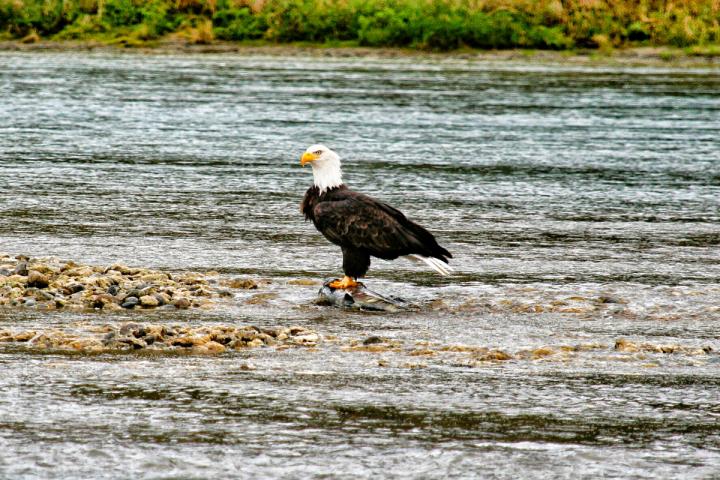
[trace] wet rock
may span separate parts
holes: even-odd
[[[170,341],[170,345],[175,346],[183,347],[187,348],[202,345],[207,342],[207,339],[189,336],[184,336],[175,338]]]
[[[170,298],[167,294],[163,293],[156,293],[152,296],[154,296],[158,303],[156,305],[161,306],[165,305],[170,302]]]
[[[599,303],[604,304],[615,304],[626,303],[625,301],[618,297],[613,295],[601,295],[595,300]]]
[[[171,351],[179,349],[192,354],[220,354],[231,348],[245,349],[261,347],[278,343],[276,339],[254,327],[246,326],[240,327],[225,325],[206,327],[168,326],[160,324],[141,324],[134,322],[126,322],[118,328],[110,324],[99,327],[92,324],[84,327],[75,326],[67,331],[60,329],[50,329],[37,333],[33,331],[14,333],[7,330],[0,330],[0,342],[6,344],[15,342],[27,344],[29,348],[52,351],[59,350],[70,350],[90,353],[140,350]],[[291,336],[279,347],[303,344],[317,336],[315,332],[305,329],[296,329],[299,339]]]
[[[229,281],[228,284],[229,287],[237,289],[258,289],[258,284],[254,280],[250,279],[238,278],[234,278]]]
[[[549,356],[553,355],[555,352],[552,348],[546,347],[543,347],[532,350],[532,358],[535,359],[543,358]]]
[[[321,284],[320,282],[316,280],[306,279],[294,279],[289,281],[288,282],[289,285],[310,286],[316,286]]]
[[[93,297],[92,304],[92,308],[102,309],[109,304],[113,304],[116,302],[116,298],[111,295],[107,294],[100,294]]]
[[[66,289],[69,293],[67,294],[74,294],[82,291],[86,289],[85,288],[84,285],[78,283],[74,283],[67,286]]]
[[[22,261],[18,262],[13,272],[13,274],[23,276],[27,276],[29,272],[28,273],[27,262],[25,261]]]
[[[127,297],[126,297],[121,305],[121,307],[127,309],[131,309],[138,305],[140,301],[137,297],[131,296]]]
[[[433,350],[429,349],[415,349],[417,350],[412,350],[408,352],[409,357],[410,356],[433,356],[437,354],[438,353]]]
[[[32,292],[32,293],[37,300],[42,301],[54,301],[55,299],[55,295],[49,291],[47,290],[36,290]],[[30,289],[28,289],[28,294],[30,291]]]
[[[501,350],[488,350],[487,352],[477,353],[472,355],[472,359],[478,361],[482,362],[495,361],[505,361],[510,360],[514,358],[513,356]]]
[[[131,322],[129,322],[122,325],[119,330],[119,334],[125,336],[130,335],[135,331],[139,330],[141,327],[141,325],[137,323]]]
[[[268,303],[272,299],[276,298],[278,295],[275,293],[269,292],[264,293],[259,293],[252,296],[252,297],[245,301],[246,304],[253,305],[264,305]]]
[[[133,337],[125,337],[117,339],[117,343],[126,345],[130,347],[135,350],[143,349],[148,345],[141,339]]]
[[[157,307],[160,303],[156,297],[151,295],[145,295],[139,298],[140,304],[144,307],[152,308],[153,307]]]
[[[140,280],[144,282],[163,282],[169,280],[170,276],[164,273],[157,272],[155,273],[148,273],[141,276]]]
[[[371,336],[367,338],[361,343],[364,345],[370,345],[383,343],[387,340],[383,338],[378,336]]]
[[[186,298],[178,298],[172,302],[172,305],[176,307],[178,309],[187,309],[191,306],[191,302]]]
[[[219,343],[212,341],[207,342],[207,343],[193,347],[193,353],[206,354],[218,354],[222,353],[226,351],[226,347]]]
[[[26,342],[30,340],[36,336],[37,335],[35,331],[27,331],[18,334],[13,337],[13,341],[18,342]]]

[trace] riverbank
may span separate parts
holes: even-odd
[[[407,48],[336,46],[303,43],[283,44],[274,44],[255,42],[214,42],[210,44],[197,44],[171,39],[166,39],[139,46],[133,46],[125,44],[109,44],[97,41],[57,41],[41,40],[30,42],[14,41],[0,41],[0,52],[100,52],[154,55],[181,54],[193,55],[202,54],[235,54],[243,56],[293,56],[341,58],[401,58],[450,59],[510,62],[514,61],[548,63],[607,65],[668,66],[687,67],[720,66],[720,48],[700,47],[685,49],[669,47],[634,47],[614,49],[602,52],[593,49],[560,51],[523,49],[491,50],[463,49],[446,52],[432,52]]]
[[[529,48],[560,50],[579,48],[609,49],[622,46],[661,46],[686,47],[720,44],[719,6],[703,0],[676,2],[589,1],[585,0],[527,2],[523,0],[506,0],[499,2],[470,2],[466,0],[398,0],[390,3],[379,0],[286,0],[275,2],[256,0],[158,0],[151,2],[108,0],[90,0],[81,2],[25,0],[0,1],[0,39],[98,40],[108,43],[122,42],[138,45],[171,36],[200,44],[209,44],[216,40],[331,43],[337,42],[374,47],[406,47],[423,50],[449,51],[465,47],[487,49]]]

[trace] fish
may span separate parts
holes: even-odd
[[[382,295],[367,288],[362,282],[358,282],[357,286],[343,289],[330,287],[330,283],[338,279],[328,279],[323,284],[318,293],[319,297],[318,304],[338,307],[344,309],[364,311],[387,312],[396,312],[405,310],[415,307],[410,302],[398,297]]]

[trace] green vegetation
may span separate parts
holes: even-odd
[[[656,0],[556,0],[542,1],[518,0],[160,0],[0,0],[0,38],[32,42],[40,39],[63,40],[92,40],[129,45],[143,45],[162,38],[178,39],[191,43],[210,43],[216,40],[238,41],[295,42],[449,50],[465,47],[487,49],[521,48],[541,49],[599,48],[602,52],[620,46],[639,45],[684,47],[696,52],[716,52],[717,48],[706,48],[720,43],[720,2],[713,0],[660,1]]]

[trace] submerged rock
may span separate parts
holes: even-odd
[[[251,326],[218,325],[197,327],[156,324],[142,324],[134,322],[127,322],[118,326],[108,325],[102,327],[88,326],[83,329],[50,329],[40,332],[33,330],[15,332],[8,330],[0,330],[0,342],[4,345],[12,343],[24,344],[35,350],[62,351],[76,351],[90,353],[145,350],[162,351],[179,351],[195,354],[219,354],[231,350],[239,350],[273,346],[289,348],[296,347],[314,347],[323,340],[316,332],[300,327],[281,327],[261,330]]]

